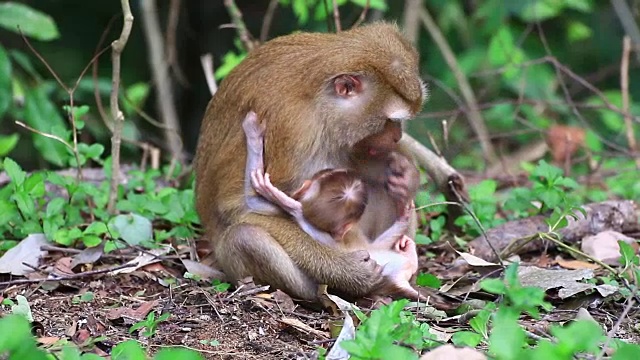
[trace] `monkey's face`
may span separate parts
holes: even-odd
[[[420,109],[424,100],[424,95],[420,94],[411,101],[404,98],[389,85],[384,82],[382,76],[353,73],[339,75],[332,78],[327,87],[324,101],[321,101],[321,109],[332,121],[328,122],[327,130],[333,134],[332,138],[341,140],[341,145],[352,147],[365,138],[372,137],[371,145],[379,145],[380,151],[392,149],[401,136],[400,122],[412,119]],[[416,76],[415,81],[421,81]]]

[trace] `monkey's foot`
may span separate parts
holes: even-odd
[[[260,123],[256,113],[251,110],[246,116],[242,124],[243,129],[247,138],[248,145],[252,148],[262,148],[264,140],[264,136],[266,129],[265,123]]]

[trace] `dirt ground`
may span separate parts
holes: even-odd
[[[62,338],[72,341],[84,350],[106,356],[117,343],[132,338],[141,341],[152,353],[164,346],[175,345],[198,350],[208,359],[313,359],[315,350],[319,345],[330,349],[337,334],[331,334],[329,324],[340,321],[342,317],[329,314],[328,310],[314,310],[293,302],[286,294],[249,283],[226,291],[216,291],[212,287],[181,278],[185,270],[173,260],[152,264],[128,273],[115,276],[100,274],[60,282],[53,288],[50,283],[12,285],[0,292],[0,299],[23,295],[28,299],[35,322],[33,330],[42,346],[54,348]],[[532,334],[545,334],[551,323],[563,323],[576,317],[578,307],[585,307],[607,332],[614,325],[623,309],[621,302],[602,301],[595,293],[562,301],[554,300],[555,309],[538,321],[523,318],[524,327]],[[479,276],[452,266],[453,256],[443,252],[427,261],[423,251],[420,268],[438,276],[445,284],[457,281],[455,289],[460,293],[478,280]],[[171,313],[170,319],[158,324],[154,337],[144,338],[139,330],[129,334],[129,328],[153,310],[159,313]],[[428,321],[432,328],[444,335],[467,328],[454,317],[437,323],[417,313],[418,319]],[[615,336],[638,343],[637,334],[626,321]],[[47,261],[59,267],[69,256],[54,253]],[[119,261],[108,259],[91,270],[117,266]],[[470,296],[491,301],[492,297],[476,291],[470,291]],[[93,298],[80,298],[85,293],[93,293]],[[6,314],[8,310],[6,306],[1,310]],[[539,255],[531,259],[539,261]],[[554,299],[552,290],[549,298]]]

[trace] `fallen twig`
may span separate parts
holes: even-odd
[[[93,270],[71,275],[55,276],[51,276],[51,273],[48,278],[32,279],[20,279],[0,282],[0,287],[7,287],[15,285],[57,281],[74,280],[94,275],[107,273],[125,268],[133,267],[137,264],[123,264],[117,266],[105,269]]]

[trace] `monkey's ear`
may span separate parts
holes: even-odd
[[[349,222],[342,225],[342,226],[337,229],[336,235],[337,239],[342,240],[347,232],[351,229],[354,224],[354,222]]]
[[[306,193],[309,188],[311,184],[311,180],[305,180],[301,187],[292,194],[291,197],[295,200],[300,201],[302,196]]]
[[[343,98],[354,96],[359,94],[363,91],[363,87],[362,80],[359,75],[349,74],[342,74],[335,77],[333,81],[334,89],[336,95]]]

